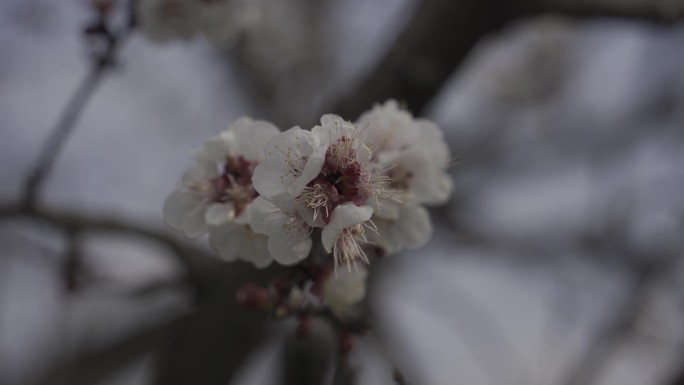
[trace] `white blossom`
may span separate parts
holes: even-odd
[[[373,163],[377,165],[389,179],[389,183],[393,190],[395,202],[435,205],[447,202],[452,190],[452,180],[446,171],[450,161],[450,152],[440,129],[431,121],[424,119],[414,119],[408,111],[400,109],[396,101],[391,100],[381,105],[376,105],[372,110],[365,113],[359,118],[357,124],[361,129],[361,138],[373,151]],[[390,217],[397,215],[396,207],[390,207],[385,214]],[[385,200],[385,204],[392,205],[391,200]],[[383,215],[382,209],[378,215]]]
[[[230,125],[229,129],[206,142],[203,147],[194,153],[195,163],[182,177],[178,189],[169,196],[164,203],[164,217],[169,226],[184,233],[188,237],[197,238],[211,228],[210,243],[227,260],[242,259],[249,260],[260,266],[265,266],[267,262],[262,251],[266,249],[258,244],[265,242],[265,237],[253,233],[249,227],[251,202],[258,196],[252,184],[252,174],[255,167],[263,158],[263,147],[268,141],[279,133],[278,129],[270,123],[242,117]]]
[[[365,228],[370,228],[373,232],[376,228],[367,222],[371,217],[373,213],[373,209],[369,206],[356,206],[353,202],[348,202],[335,208],[331,217],[329,224],[325,226],[321,234],[321,238],[323,245],[327,252],[333,252],[334,259],[336,268],[339,263],[343,263],[347,264],[347,270],[351,270],[352,266],[357,258],[368,264],[369,261],[363,249],[362,245],[368,241],[365,235]]]
[[[344,269],[330,274],[326,279],[322,288],[322,297],[325,305],[336,315],[343,318],[353,314],[354,308],[366,295],[366,288],[367,270],[362,266],[358,266],[356,270],[352,271]]]
[[[251,226],[254,231],[268,236],[267,248],[273,259],[284,265],[290,265],[298,263],[309,255],[312,245],[311,233],[312,229],[301,216],[293,206],[288,207],[285,202],[281,202],[279,207],[262,197],[258,197],[253,203],[252,210]]]
[[[383,251],[390,254],[399,252],[405,248],[414,249],[425,245],[429,240],[434,232],[428,211],[420,205],[414,204],[406,204],[400,206],[396,219],[390,219],[379,217],[374,217],[373,221],[377,229],[377,231],[367,233],[368,240]]]
[[[389,192],[375,201],[370,202],[374,209],[373,222],[377,228],[377,232],[368,233],[368,240],[387,253],[396,253],[405,248],[416,248],[426,243],[432,235],[432,227],[428,212],[420,205],[433,205],[444,203],[449,197],[453,188],[452,180],[447,171],[450,160],[450,153],[441,131],[433,122],[425,119],[416,119],[407,111],[400,109],[396,101],[391,100],[381,105],[376,105],[372,110],[362,114],[357,123],[361,130],[360,138],[373,150],[371,162],[386,179],[390,187]]]
[[[254,186],[261,196],[271,200],[279,200],[283,201],[292,199],[300,195],[308,183],[319,174],[325,160],[325,146],[321,145],[320,140],[317,136],[296,126],[286,131],[281,133],[266,144],[264,151],[266,157],[255,169],[253,178]]]
[[[269,266],[273,260],[266,246],[268,238],[264,235],[256,233],[248,226],[232,223],[215,227],[209,229],[209,241],[212,248],[224,259],[228,261],[241,260],[253,263],[256,267],[261,268]]]
[[[321,120],[321,124],[308,131],[295,127],[279,135],[267,144],[265,151],[266,157],[255,169],[253,181],[257,191],[275,207],[281,210],[281,222],[286,219],[298,229],[303,220],[309,227],[322,227],[322,242],[326,250],[333,253],[336,263],[354,264],[356,260],[368,261],[361,245],[366,242],[363,228],[374,228],[368,221],[373,213],[373,208],[366,203],[383,196],[384,188],[383,180],[377,176],[369,166],[372,153],[358,138],[357,127],[335,115],[324,115]],[[289,244],[299,244],[300,240],[292,237],[299,237],[304,230],[289,231]],[[282,232],[271,229],[262,229],[270,238],[283,236]],[[255,229],[261,226],[252,222]]]

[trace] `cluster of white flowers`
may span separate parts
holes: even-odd
[[[211,246],[226,260],[246,260],[258,267],[266,267],[274,260],[283,265],[294,265],[317,253],[348,272],[357,272],[363,282],[364,272],[357,264],[369,262],[368,253],[384,254],[421,246],[428,241],[432,233],[432,225],[425,205],[444,203],[452,191],[452,181],[446,171],[450,157],[448,148],[439,129],[431,121],[414,118],[394,101],[389,101],[363,114],[355,124],[334,115],[323,115],[320,124],[307,131],[295,126],[281,133],[272,123],[242,118],[233,123],[228,130],[211,139],[194,153],[195,165],[183,175],[179,188],[166,199],[164,213],[167,223],[189,237],[197,237],[208,232]],[[330,279],[324,290],[332,303],[357,302],[366,290],[354,283],[355,290],[335,289],[335,281],[346,287],[353,279]]]
[[[202,35],[212,42],[218,45],[224,45],[232,42],[240,31],[255,22],[258,17],[257,7],[243,0],[138,0],[136,4],[135,15],[139,29],[149,38],[154,41],[161,42],[172,40],[186,40]]]

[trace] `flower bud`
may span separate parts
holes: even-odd
[[[283,274],[272,278],[269,282],[269,287],[273,288],[276,293],[281,296],[287,294],[292,289],[294,282],[293,278],[291,274]]]
[[[351,334],[347,332],[340,332],[338,336],[338,348],[340,353],[344,355],[348,354],[353,348],[353,338]]]
[[[310,316],[306,315],[299,317],[299,322],[296,329],[296,335],[297,337],[302,339],[308,337],[308,336],[311,332],[312,328],[312,320]]]
[[[305,300],[305,295],[303,291],[297,287],[293,287],[289,294],[287,298],[287,305],[291,310],[295,311],[300,308],[303,304]]]
[[[98,13],[103,14],[103,15],[108,13],[113,9],[116,2],[116,0],[90,0],[91,5]]]
[[[248,309],[266,309],[273,305],[266,289],[251,282],[247,282],[238,289],[236,293],[236,300],[239,305]]]

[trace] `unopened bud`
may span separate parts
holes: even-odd
[[[116,0],[90,0],[91,5],[98,13],[103,14],[109,13],[114,7]]]
[[[239,305],[249,309],[265,309],[271,306],[271,300],[266,289],[251,282],[247,282],[238,289],[236,293],[236,300]]]
[[[277,306],[274,312],[274,316],[277,320],[278,319],[284,318],[290,314],[290,310],[289,309],[286,305],[280,304],[282,305]]]
[[[340,332],[338,336],[338,348],[340,353],[344,355],[348,354],[353,348],[353,338],[351,334],[347,332]]]
[[[289,308],[296,311],[298,309],[302,306],[305,300],[305,296],[303,291],[297,287],[293,287],[288,296],[287,300],[287,304]]]
[[[86,35],[91,36],[105,35],[107,34],[107,30],[105,24],[100,21],[97,21],[92,23],[85,26],[84,30],[83,30]]]
[[[296,335],[297,337],[302,339],[307,337],[311,333],[312,327],[312,320],[310,316],[306,315],[301,317],[300,317],[298,325],[296,329]]]
[[[283,295],[288,293],[292,287],[294,282],[293,278],[289,273],[284,275],[276,276],[269,281],[269,286],[273,288],[279,295]]]

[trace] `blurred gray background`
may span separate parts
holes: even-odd
[[[435,235],[427,247],[387,258],[375,268],[369,300],[375,331],[351,355],[361,384],[392,384],[392,366],[400,366],[411,384],[675,385],[684,383],[684,271],[680,263],[684,242],[684,26],[673,22],[684,10],[681,1],[547,1],[537,10],[510,10],[516,2],[411,0],[259,0],[267,23],[247,30],[234,45],[218,49],[201,40],[156,45],[135,34],[121,51],[120,66],[103,80],[66,143],[40,195],[40,206],[58,213],[136,224],[206,255],[205,242],[188,243],[164,228],[161,205],[190,161],[188,152],[244,114],[271,120],[284,129],[296,123],[308,129],[322,112],[336,112],[351,120],[388,96],[407,101],[408,108],[439,123],[458,162],[451,169],[456,193],[447,207],[434,209]],[[232,304],[236,281],[268,276],[245,265],[204,258],[200,285],[188,285],[187,267],[162,242],[97,226],[78,233],[76,243],[59,226],[29,217],[0,217],[0,384],[316,384],[329,377],[330,352],[324,327],[308,342],[293,341],[291,322],[268,323],[264,316],[239,309]],[[90,67],[81,31],[91,15],[83,0],[0,0],[0,201],[5,208],[21,200],[23,183],[59,113]],[[77,286],[65,285],[65,269],[77,259]],[[402,76],[411,78],[425,88],[404,87]]]

